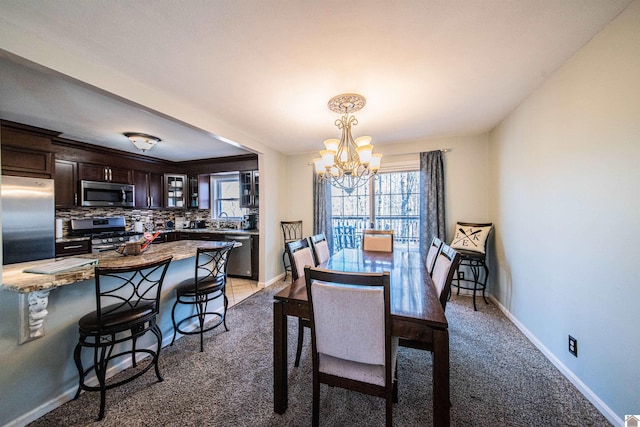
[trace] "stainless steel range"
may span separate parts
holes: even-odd
[[[138,232],[126,230],[126,219],[122,216],[115,217],[97,217],[71,220],[71,235],[76,236],[87,236],[91,238],[91,247],[92,253],[114,250],[120,246],[124,242],[140,240],[144,235]]]

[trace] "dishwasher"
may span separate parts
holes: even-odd
[[[225,235],[224,237],[225,241],[236,241],[242,245],[234,248],[229,255],[227,271],[228,275],[242,277],[252,277],[252,236],[248,235]]]

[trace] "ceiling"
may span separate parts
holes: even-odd
[[[29,40],[41,40],[44,46],[81,63],[112,71],[117,86],[117,75],[138,83],[149,93],[116,96],[102,88],[115,84],[97,77],[84,83],[20,58],[22,48],[0,42],[0,118],[64,132],[63,137],[133,152],[137,151],[121,133],[138,130],[164,139],[146,155],[176,161],[241,154],[261,144],[286,154],[319,151],[324,139],[338,136],[334,123],[337,115],[327,109],[327,101],[337,94],[353,92],[365,95],[368,104],[356,114],[359,122],[353,135],[371,135],[376,146],[440,137],[479,134],[492,129],[547,78],[624,9],[632,0],[401,0],[397,1],[345,0],[308,1],[192,0],[185,3],[172,0],[107,1],[93,0],[0,0],[0,27],[11,28]],[[152,109],[134,100],[149,99],[158,94],[190,107],[200,118],[192,122],[186,113],[177,120],[161,108]],[[192,125],[203,117],[215,118],[205,130]]]

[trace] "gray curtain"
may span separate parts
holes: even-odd
[[[327,239],[330,253],[333,253],[333,240],[331,198],[331,194],[330,183],[319,178],[314,169],[313,174],[313,210],[314,214],[313,225],[313,234],[324,233]]]
[[[425,152],[420,153],[420,186],[421,190],[420,213],[420,250],[425,257],[432,238],[437,237],[446,242],[444,183],[444,177],[443,154],[440,150],[435,151]]]

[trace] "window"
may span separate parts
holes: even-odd
[[[419,219],[420,195],[419,188],[420,182],[419,171],[410,170],[381,173],[367,185],[356,189],[350,194],[331,186],[333,241],[335,251],[348,247],[361,247],[362,230],[366,228],[383,229],[394,229],[394,247],[407,251],[419,251]]]
[[[212,175],[211,180],[211,189],[212,193],[211,198],[212,202],[211,217],[215,219],[222,217],[224,218],[225,214],[230,218],[242,218],[245,210],[240,208],[239,191],[239,178],[236,172],[231,174],[220,174]]]

